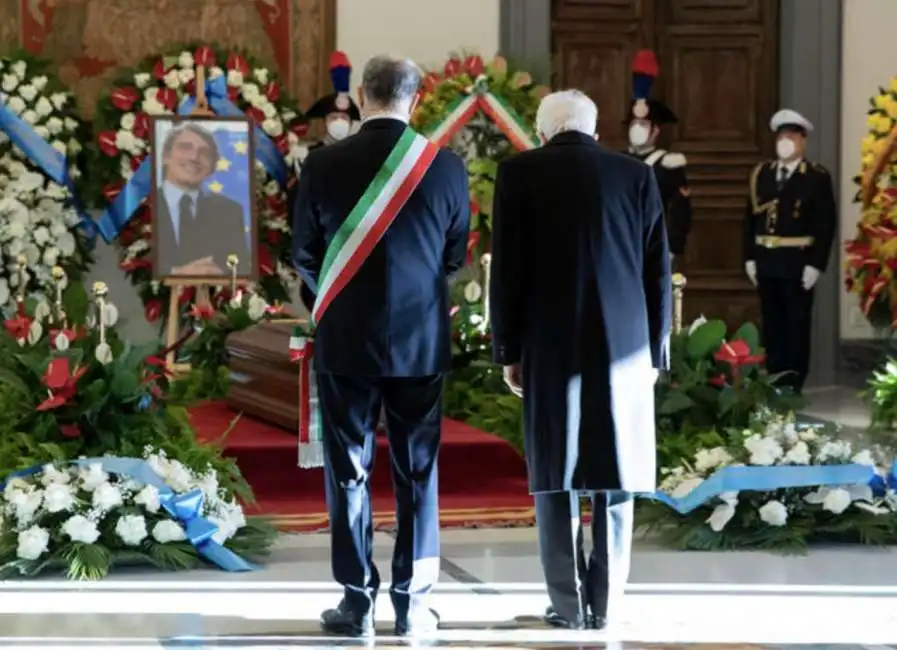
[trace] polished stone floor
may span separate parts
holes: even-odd
[[[637,545],[622,617],[606,632],[564,632],[545,628],[537,618],[547,604],[533,529],[449,530],[443,533],[442,579],[432,602],[443,618],[444,628],[427,645],[472,648],[693,648],[697,650],[784,650],[785,646],[816,650],[897,648],[897,550],[853,547],[816,548],[803,557],[761,553],[678,553],[643,543]],[[266,568],[251,574],[230,574],[209,570],[186,574],[124,573],[98,584],[76,584],[48,579],[0,583],[0,648],[216,648],[363,647],[352,641],[320,637],[316,620],[321,610],[337,603],[340,593],[331,583],[327,535],[283,536]],[[861,428],[865,412],[850,391],[825,390],[816,393],[809,414]],[[378,604],[378,647],[409,647],[390,637],[392,614],[387,597]],[[387,534],[377,534],[375,555],[387,583],[392,540]]]

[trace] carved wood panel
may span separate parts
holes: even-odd
[[[745,319],[759,320],[755,292],[744,277],[742,266],[742,218],[749,174],[755,163],[771,154],[773,139],[767,128],[768,119],[776,109],[778,81],[778,0],[553,0],[552,33],[556,87],[576,87],[585,90],[599,105],[599,130],[606,145],[621,150],[626,147],[625,119],[631,96],[631,60],[636,49],[651,48],[657,53],[661,70],[652,95],[666,102],[680,118],[680,123],[663,135],[660,145],[687,155],[695,218],[685,257],[678,265],[688,278],[686,314],[722,317],[734,326]]]

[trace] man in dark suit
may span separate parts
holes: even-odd
[[[439,522],[437,476],[443,373],[450,368],[449,276],[464,265],[469,224],[469,199],[466,167],[461,159],[449,150],[435,150],[431,165],[376,244],[329,306],[317,325],[315,336],[315,369],[322,415],[326,482],[331,528],[332,575],[346,590],[338,607],[322,613],[322,626],[327,633],[361,636],[372,634],[375,602],[381,579],[372,559],[372,509],[369,485],[375,442],[375,430],[381,405],[385,407],[397,505],[397,531],[390,594],[396,615],[395,633],[405,635],[434,630],[439,618],[427,606],[427,597],[439,574]],[[303,281],[319,301],[328,284],[321,275],[326,251],[349,216],[390,163],[386,161],[409,133],[408,121],[417,101],[421,73],[412,62],[377,56],[366,64],[359,96],[364,117],[360,133],[310,152],[300,175],[293,216],[294,263]]]
[[[163,183],[157,188],[155,224],[157,230],[156,241],[160,269],[165,276],[222,277],[230,274],[227,264],[228,255],[238,255],[238,276],[249,276],[253,261],[248,245],[248,230],[240,204],[224,196],[209,191],[201,186],[215,171],[220,157],[217,144],[212,133],[195,122],[188,121],[174,129],[167,136],[162,147]]]
[[[603,628],[621,598],[628,574],[633,520],[633,493],[655,491],[654,385],[659,371],[668,366],[668,345],[671,326],[671,272],[661,199],[652,168],[637,160],[608,150],[596,143],[597,109],[592,101],[577,90],[548,95],[540,105],[536,123],[546,146],[516,155],[499,165],[495,192],[490,306],[495,361],[504,366],[506,384],[524,400],[525,446],[530,490],[534,495],[542,564],[551,603],[545,618],[550,625],[575,628]],[[593,550],[588,560],[583,554],[579,499],[585,495],[591,499]]]
[[[815,283],[827,267],[838,226],[838,215],[831,176],[824,166],[805,160],[806,137],[813,129],[812,123],[798,112],[784,108],[771,117],[770,128],[776,135],[776,160],[762,162],[755,167],[750,178],[749,192],[744,219],[744,244],[745,272],[758,290],[763,324],[763,340],[767,355],[767,366],[771,373],[786,373],[781,382],[800,394],[809,371],[812,310]]]

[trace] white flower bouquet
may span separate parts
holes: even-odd
[[[85,246],[85,235],[79,228],[80,216],[72,206],[69,190],[47,178],[38,166],[0,131],[0,308],[12,302],[20,277],[17,271],[19,258],[24,257],[28,269],[25,277],[30,291],[42,291],[49,295],[53,283],[52,272],[53,266],[61,266],[71,280],[79,280],[88,269],[91,261]],[[82,175],[78,162],[82,147],[83,126],[78,116],[73,96],[52,73],[51,67],[47,62],[22,54],[0,59],[0,101],[56,150],[67,157],[71,179],[77,183]]]
[[[811,543],[822,541],[884,544],[897,543],[897,495],[894,491],[894,478],[890,477],[892,460],[883,449],[856,449],[852,442],[834,437],[831,430],[821,426],[798,425],[792,416],[781,416],[765,411],[758,413],[751,429],[727,432],[727,445],[699,450],[690,462],[677,467],[663,468],[660,490],[675,498],[683,498],[720,469],[737,466],[756,466],[760,467],[859,464],[875,468],[875,478],[868,484],[781,489],[769,492],[731,492],[722,494],[683,516],[661,502],[642,503],[639,520],[649,533],[678,548],[697,550],[748,548],[801,550]]]
[[[99,462],[88,465],[45,465],[37,473],[7,481],[0,497],[0,577],[6,578],[18,574],[31,575],[54,570],[64,570],[71,579],[95,580],[104,577],[114,566],[147,564],[170,570],[188,569],[200,564],[201,556],[186,536],[184,526],[170,515],[162,505],[159,490],[152,485],[142,484],[129,477],[108,474]],[[242,507],[219,486],[218,476],[210,467],[200,474],[162,452],[146,451],[146,463],[176,495],[200,490],[203,496],[200,516],[215,527],[211,540],[244,556],[260,556],[267,550],[273,534],[270,529],[245,517]]]

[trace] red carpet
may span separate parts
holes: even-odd
[[[477,527],[529,525],[533,522],[532,498],[528,495],[524,462],[512,447],[501,439],[456,421],[445,419],[439,465],[441,522],[443,527]],[[323,471],[319,469],[307,470],[297,467],[297,437],[282,429],[241,415],[224,443],[226,454],[235,458],[241,471],[254,490],[257,503],[254,508],[258,513],[273,517],[282,529],[307,532],[325,530],[328,524],[325,501]],[[378,528],[390,528],[394,522],[394,502],[386,438],[378,436],[372,484],[374,495],[374,519]],[[191,418],[201,440],[211,441],[219,439],[239,413],[216,401],[191,410]]]

